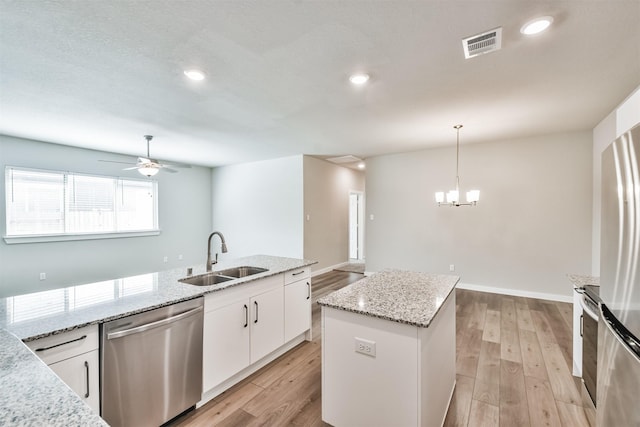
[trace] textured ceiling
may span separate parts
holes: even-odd
[[[188,0],[16,1],[0,0],[0,133],[46,141],[134,155],[145,153],[144,133],[155,135],[150,151],[153,157],[210,166],[299,154],[330,156],[352,154],[362,158],[455,143],[454,123],[464,123],[461,141],[469,143],[591,129],[640,83],[640,1],[350,1],[206,1]],[[499,26],[503,27],[503,50],[465,61],[461,39]],[[556,21],[548,32],[527,39],[518,32],[523,23],[538,15],[552,15]],[[347,79],[354,71],[367,71],[372,77],[366,87],[354,88]],[[182,70],[192,67],[204,70],[208,79],[199,83],[186,80]]]

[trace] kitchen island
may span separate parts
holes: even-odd
[[[251,286],[263,280],[304,270],[316,261],[260,255],[256,255],[218,263],[213,270],[218,270],[247,265],[264,268],[265,272],[209,286],[194,286],[177,281],[187,276],[186,269],[181,268],[100,282],[5,298],[0,298],[0,408],[0,425],[66,426],[106,426],[105,422],[22,342],[29,344],[37,340],[55,335],[78,331],[82,328],[96,328],[101,323],[208,295],[229,295],[225,290],[236,292],[246,285]],[[193,275],[205,274],[205,264],[193,268]]]
[[[455,384],[455,286],[460,278],[455,276],[392,270],[388,270],[373,275],[318,300],[322,308],[322,420],[334,426],[369,425],[434,426],[443,424]]]

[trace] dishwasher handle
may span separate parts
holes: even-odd
[[[139,333],[155,328],[186,318],[203,310],[203,306],[201,306],[174,316],[139,326],[133,328],[115,332],[109,333],[107,335],[108,340],[119,338],[134,334]]]

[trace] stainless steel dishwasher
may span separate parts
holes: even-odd
[[[201,399],[202,381],[203,297],[104,323],[101,329],[101,415],[112,427],[127,426],[159,426],[188,409]]]

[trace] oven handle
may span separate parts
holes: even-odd
[[[605,304],[600,304],[600,312],[605,324],[609,331],[635,359],[636,361],[640,362],[640,340],[631,333],[611,312],[606,306]]]
[[[133,334],[139,333],[155,328],[183,319],[203,310],[202,306],[196,308],[179,314],[168,318],[163,319],[153,322],[129,329],[124,330],[110,333],[107,334],[107,339],[109,340],[124,337]]]

